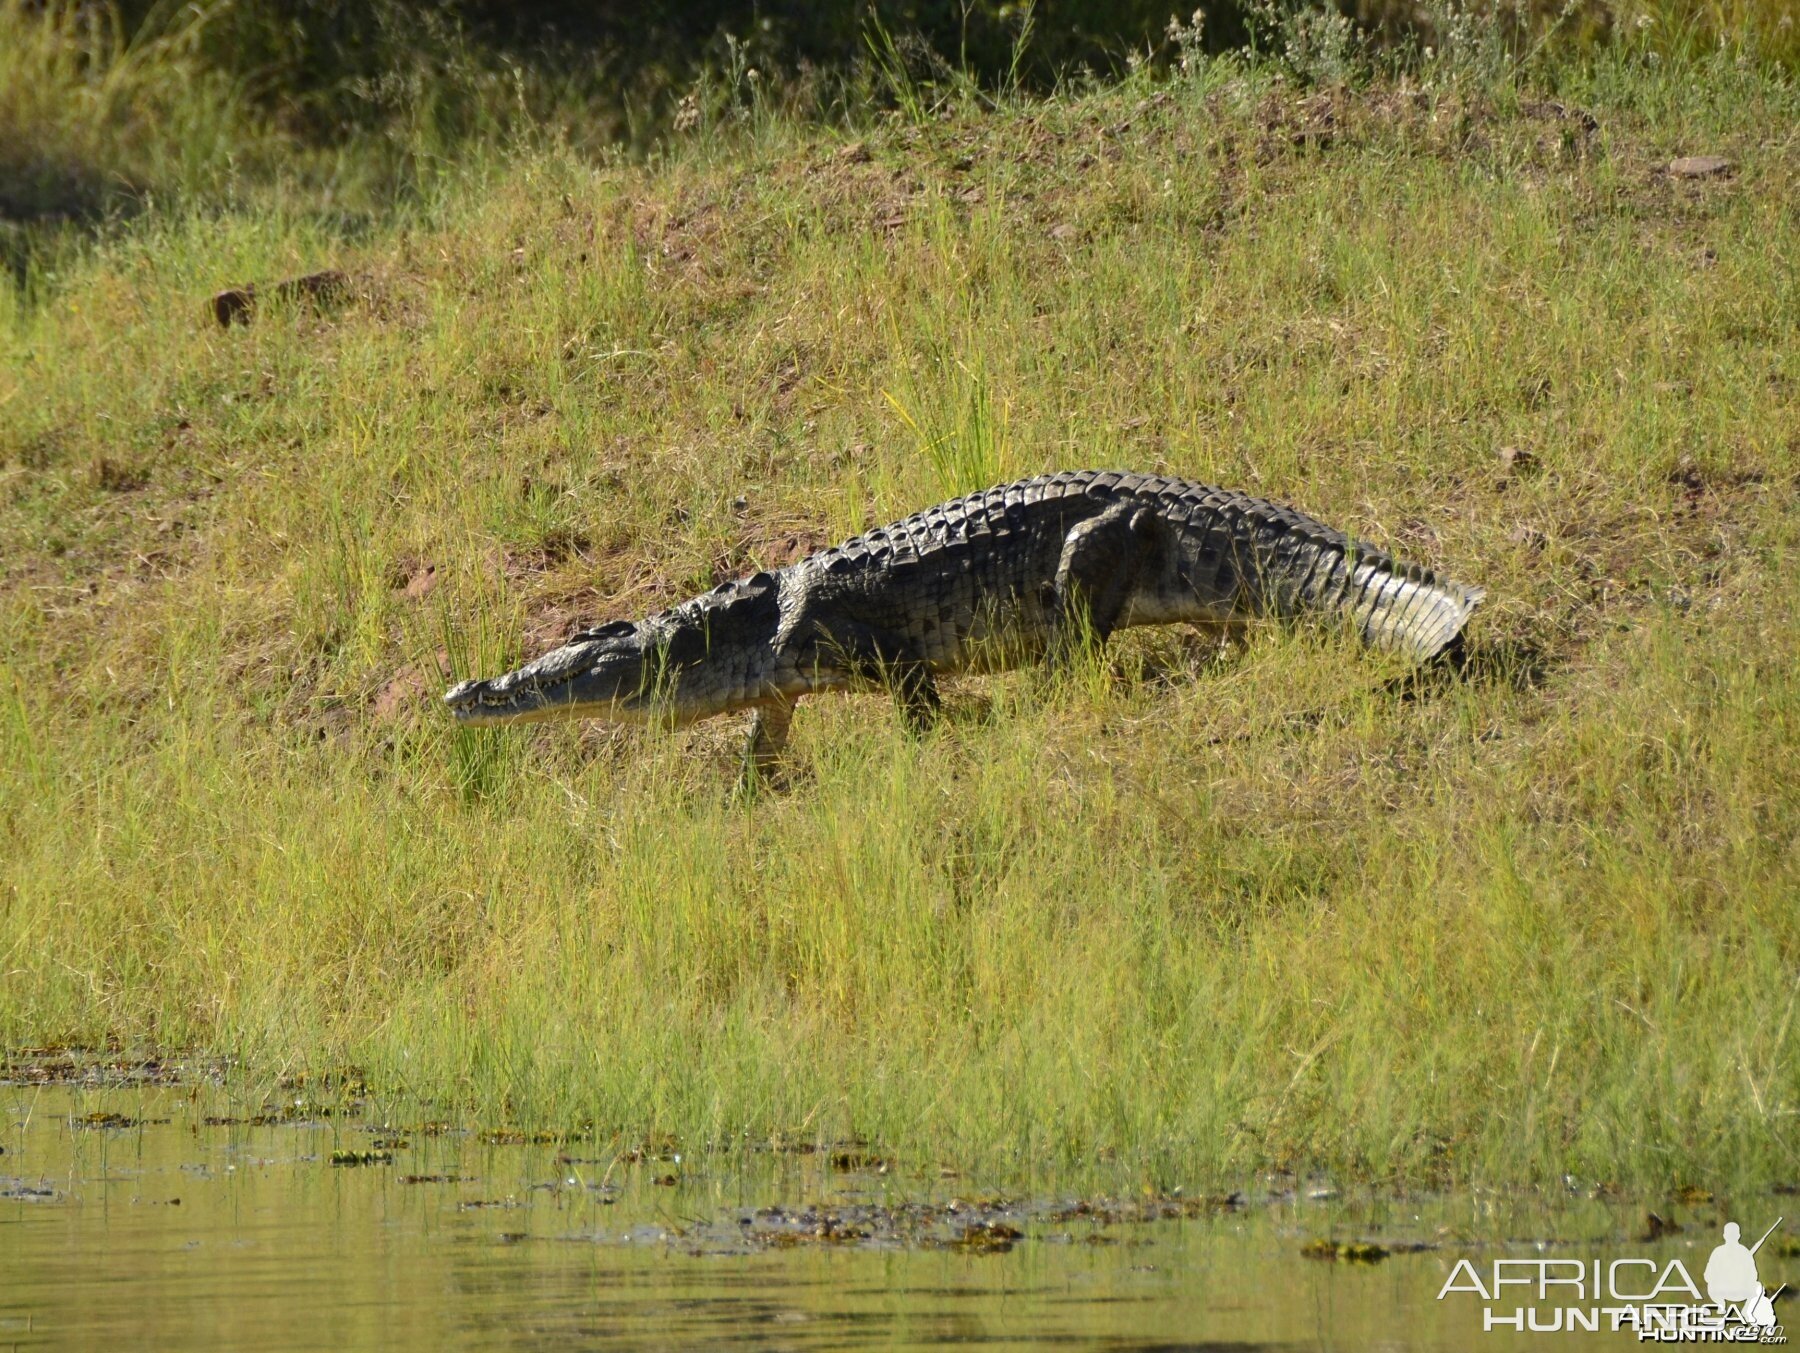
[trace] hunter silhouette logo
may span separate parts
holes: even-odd
[[[1774,1327],[1773,1301],[1783,1288],[1772,1295],[1766,1294],[1759,1280],[1755,1256],[1783,1219],[1778,1219],[1753,1247],[1745,1248],[1740,1241],[1740,1226],[1732,1221],[1723,1227],[1723,1243],[1714,1249],[1704,1271],[1707,1293],[1714,1303],[1722,1307],[1737,1307],[1742,1313],[1746,1324],[1759,1328]]]
[[[1785,1219],[1779,1217],[1752,1246],[1744,1246],[1737,1222],[1726,1223],[1703,1271],[1704,1293],[1680,1258],[1660,1261],[1645,1257],[1582,1260],[1577,1258],[1491,1260],[1484,1273],[1471,1259],[1459,1259],[1437,1295],[1439,1302],[1458,1292],[1480,1298],[1483,1329],[1537,1333],[1619,1331],[1635,1333],[1640,1341],[1787,1343],[1785,1331],[1777,1322],[1773,1303],[1785,1290],[1785,1283],[1769,1292],[1758,1270],[1757,1254]]]

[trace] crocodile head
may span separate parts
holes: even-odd
[[[460,724],[471,726],[565,718],[602,718],[625,722],[645,722],[654,711],[656,692],[654,652],[658,646],[642,625],[620,620],[573,636],[569,642],[523,666],[492,679],[461,681],[442,697]]]
[[[775,580],[766,573],[723,585],[699,598],[640,622],[616,621],[575,635],[564,645],[501,677],[460,682],[442,697],[460,724],[475,726],[565,718],[597,718],[617,722],[677,725],[743,705],[757,691],[780,615]]]

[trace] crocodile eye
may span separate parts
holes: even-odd
[[[629,637],[636,633],[637,625],[630,621],[613,621],[594,628],[581,631],[571,636],[571,641],[614,639]]]

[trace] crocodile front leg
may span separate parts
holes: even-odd
[[[787,742],[791,726],[794,702],[786,697],[778,696],[757,707],[753,718],[749,740],[746,748],[744,769],[746,778],[754,778],[775,770]]]
[[[797,666],[812,677],[815,686],[824,688],[871,684],[890,688],[908,727],[916,733],[930,727],[942,705],[926,660],[904,636],[853,619],[817,617],[797,627]]]

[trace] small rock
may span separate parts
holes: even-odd
[[[1650,1243],[1666,1235],[1680,1232],[1682,1227],[1672,1219],[1667,1219],[1654,1212],[1646,1212],[1645,1229],[1639,1238],[1640,1243]]]
[[[1002,1253],[1011,1250],[1015,1242],[1023,1238],[1023,1233],[1017,1228],[1000,1221],[983,1222],[978,1220],[964,1228],[950,1242],[952,1248],[967,1252],[990,1253]]]
[[[1299,1251],[1302,1257],[1321,1261],[1366,1264],[1378,1263],[1389,1256],[1391,1250],[1371,1242],[1337,1242],[1326,1239],[1314,1239],[1302,1245]]]
[[[248,323],[255,293],[254,287],[228,289],[220,292],[212,298],[211,305],[216,322],[222,329],[236,323]]]
[[[435,564],[428,564],[413,574],[405,584],[402,590],[405,597],[410,600],[421,600],[430,594],[437,585],[437,570]]]
[[[330,1156],[330,1163],[334,1166],[346,1166],[353,1167],[393,1163],[393,1154],[388,1151],[380,1151],[334,1150]]]
[[[1666,166],[1666,172],[1673,177],[1694,179],[1720,176],[1729,174],[1733,168],[1732,163],[1723,157],[1708,155],[1678,157]]]
[[[1530,450],[1513,446],[1507,446],[1499,449],[1497,456],[1503,471],[1509,476],[1525,476],[1533,473],[1540,468],[1540,462],[1537,456]]]

